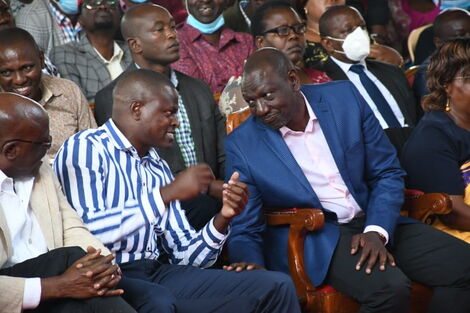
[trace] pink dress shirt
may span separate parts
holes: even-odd
[[[348,223],[354,218],[364,214],[358,204],[349,191],[342,178],[317,118],[306,98],[304,98],[310,118],[304,131],[294,131],[284,126],[280,130],[283,138],[289,149],[305,175],[312,188],[318,197],[324,209],[336,213],[339,223]],[[384,235],[388,243],[388,234],[382,227],[375,225],[368,225],[363,232],[376,231]]]

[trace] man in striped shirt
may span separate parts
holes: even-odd
[[[126,300],[141,312],[299,312],[295,291],[289,277],[279,273],[264,271],[245,271],[259,268],[254,264],[235,264],[223,270],[203,270],[196,267],[208,267],[214,263],[227,236],[230,220],[244,209],[248,197],[246,185],[238,181],[238,174],[234,173],[228,183],[224,185],[222,210],[197,233],[188,223],[179,202],[206,192],[214,176],[208,166],[203,164],[188,168],[174,179],[166,162],[159,157],[154,147],[168,147],[174,139],[177,121],[178,101],[177,93],[168,78],[153,71],[140,69],[126,72],[117,83],[113,93],[113,118],[97,129],[87,130],[73,136],[64,143],[55,161],[54,167],[68,199],[92,232],[115,254],[125,276],[119,287],[125,290]]]

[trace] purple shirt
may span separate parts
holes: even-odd
[[[230,77],[235,76],[241,76],[243,69],[244,61],[255,49],[252,36],[244,33],[238,33],[224,27],[222,30],[218,46],[214,46],[204,39],[202,35],[198,30],[187,24],[183,23],[178,26],[178,34],[180,45],[180,59],[176,62],[172,64],[172,68],[190,76],[198,78],[208,84],[214,94],[219,95],[226,85]]]

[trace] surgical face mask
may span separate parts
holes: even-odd
[[[199,21],[190,14],[189,13],[186,23],[200,31],[201,33],[206,34],[211,34],[215,32],[221,28],[224,24],[225,23],[224,18],[222,14],[217,17],[213,22],[206,24]]]
[[[78,14],[78,0],[58,0],[56,2],[61,10],[66,14],[73,15]]]
[[[357,27],[354,31],[348,34],[345,39],[334,38],[327,36],[329,39],[343,42],[342,47],[344,51],[333,50],[338,53],[345,54],[347,58],[353,61],[361,61],[365,59],[369,55],[370,51],[370,40],[368,34],[368,32],[360,27]]]

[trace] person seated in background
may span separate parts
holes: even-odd
[[[4,29],[9,28],[15,27],[15,22],[11,13],[11,11],[8,3],[7,0],[0,0],[0,30]],[[47,56],[44,56],[44,66],[42,70],[44,73],[59,77],[60,77],[56,67],[52,63]]]
[[[228,184],[224,185],[223,208],[197,233],[188,223],[179,201],[189,199],[207,191],[214,177],[209,166],[203,164],[187,169],[174,178],[167,164],[158,154],[154,147],[169,147],[174,139],[177,126],[178,95],[170,80],[162,74],[151,70],[139,69],[124,73],[113,90],[113,117],[100,128],[82,132],[73,136],[66,141],[57,156],[54,167],[67,197],[73,208],[77,211],[91,231],[114,253],[125,277],[132,280],[122,287],[127,291],[136,288],[145,289],[144,294],[125,298],[129,303],[143,312],[300,312],[294,287],[286,274],[264,271],[248,271],[257,268],[253,265],[235,264],[224,270],[204,270],[197,267],[208,267],[215,262],[226,239],[230,221],[244,209],[248,196],[246,185],[238,181],[238,173],[229,174]]]
[[[121,277],[119,268],[112,264],[113,257],[100,241],[91,235],[75,211],[70,207],[49,164],[41,161],[51,144],[48,115],[41,105],[25,97],[10,93],[0,93],[0,294],[0,312],[16,313],[25,310],[29,312],[93,313],[136,313],[121,297],[122,289],[114,289]]]
[[[120,75],[129,65],[133,61],[127,47],[124,42],[117,42],[113,39],[120,25],[121,13],[117,0],[84,0],[80,5],[78,20],[82,26],[78,41],[69,43],[55,48],[51,53],[51,58],[57,67],[62,76],[75,82],[81,88],[87,99],[88,103],[95,103],[94,98],[96,93]]]
[[[470,12],[462,9],[449,9],[441,12],[435,19],[433,27],[433,37],[434,45],[438,47],[446,41],[457,38],[461,38],[470,37]],[[429,56],[420,66],[420,67],[416,73],[413,85],[414,90],[421,103],[422,97],[430,93],[426,85],[426,73],[431,56]]]
[[[401,162],[408,175],[407,180],[407,187],[427,192],[441,192],[449,194],[452,201],[452,213],[440,216],[434,222],[435,227],[470,243],[470,97],[470,38],[452,40],[441,45],[432,57],[428,66],[428,83],[431,93],[424,98],[423,105],[427,112],[417,126],[405,146],[401,158]]]
[[[233,5],[227,8],[223,13],[225,24],[226,27],[236,32],[251,33],[251,26],[254,14],[257,9],[268,0],[238,0],[234,1]]]
[[[372,60],[366,58],[370,49],[369,38],[365,29],[365,22],[357,10],[348,6],[336,6],[326,11],[321,17],[319,26],[322,44],[330,56],[321,68],[334,80],[350,80],[356,87],[367,102],[398,152],[408,137],[411,131],[410,127],[415,125],[421,113],[421,109],[418,104],[414,94],[402,70],[396,66]]]
[[[314,68],[321,70],[321,66],[328,58],[328,54],[321,44],[321,41],[319,29],[319,22],[320,18],[329,8],[341,5],[345,5],[346,1],[344,0],[295,0],[296,7],[300,15],[306,22],[307,27],[305,36],[307,41],[306,51],[304,55],[304,60],[307,67]],[[390,47],[378,44],[371,44],[370,51],[367,57],[376,60],[393,64],[399,66],[403,64],[403,59],[397,51]],[[375,0],[372,2],[381,2],[380,1]]]
[[[253,14],[252,32],[257,48],[270,47],[274,47],[285,53],[290,60],[296,67],[297,72],[302,84],[313,84],[327,82],[332,80],[325,73],[317,70],[305,67],[303,61],[303,56],[305,49],[305,39],[304,34],[307,28],[291,4],[285,1],[278,1],[269,1],[259,7],[257,11]],[[248,104],[244,101],[240,90],[241,78],[233,78],[229,82],[223,92],[219,101],[219,107],[221,112],[226,116],[230,113],[248,108]]]
[[[173,174],[176,175],[187,168],[203,162],[209,165],[216,178],[211,185],[207,194],[202,194],[193,199],[181,203],[191,225],[198,230],[204,226],[221,209],[221,188],[224,176],[225,155],[223,151],[223,142],[225,135],[225,123],[216,106],[211,92],[206,83],[171,69],[170,65],[179,59],[179,47],[175,23],[169,12],[163,7],[150,4],[145,4],[131,9],[124,15],[121,26],[122,32],[128,44],[134,62],[128,67],[127,71],[139,68],[152,70],[162,73],[171,80],[178,93],[179,109],[177,115],[180,125],[175,131],[175,140],[169,148],[157,147],[157,152],[168,164]],[[95,100],[95,114],[99,125],[103,124],[111,117],[113,104],[112,99],[112,91],[120,77],[97,93]]]
[[[18,11],[15,17],[17,27],[27,30],[32,35],[40,49],[48,56],[54,47],[73,41],[77,41],[79,33],[82,29],[78,19],[79,8],[78,7],[79,0],[36,0]]]
[[[32,99],[40,103],[49,115],[51,125],[52,145],[47,154],[52,160],[65,139],[78,131],[92,127],[96,127],[96,122],[84,96],[76,84],[68,80],[51,76],[41,72],[44,62],[43,54],[39,49],[31,35],[25,30],[18,28],[11,28],[0,31],[0,75],[0,91],[13,92]]]
[[[264,48],[254,53],[246,62],[242,82],[242,93],[249,105],[253,115],[226,137],[227,173],[239,172],[241,181],[248,185],[250,196],[247,205],[241,214],[234,218],[227,246],[230,262],[253,262],[270,269],[288,272],[287,257],[288,226],[267,227],[262,207],[293,208],[318,208],[323,210],[325,217],[324,228],[306,234],[304,249],[306,271],[313,284],[317,286],[324,282],[361,303],[361,312],[388,312],[401,313],[409,311],[410,279],[435,288],[429,313],[440,312],[466,313],[470,311],[470,246],[428,225],[399,215],[403,200],[403,177],[405,173],[400,167],[395,151],[368,105],[351,82],[345,81],[302,86],[293,66],[283,53],[272,48]]]
[[[389,34],[397,48],[402,47],[402,51],[406,51],[406,41],[411,31],[427,24],[433,23],[434,19],[436,18],[440,11],[441,0],[388,0],[388,4],[390,11],[391,21],[389,29]]]
[[[180,56],[179,60],[172,64],[172,68],[190,76],[200,79],[209,85],[216,101],[218,101],[220,94],[231,76],[240,76],[244,60],[254,51],[253,39],[249,34],[241,33],[237,33],[224,26],[224,18],[222,14],[225,7],[225,0],[209,0],[205,1],[193,0],[186,0],[186,7],[189,15],[186,22],[177,26],[178,35],[180,43]]]

